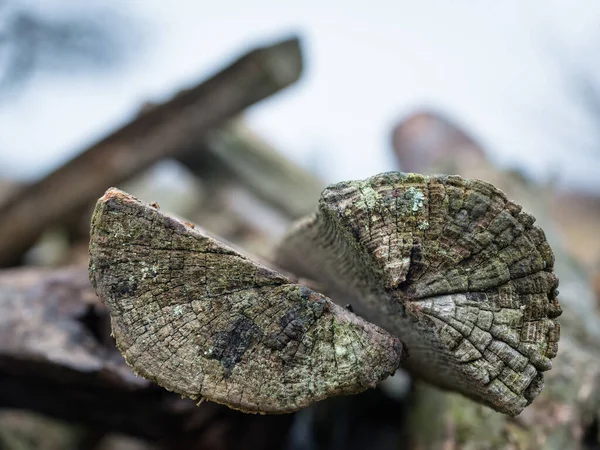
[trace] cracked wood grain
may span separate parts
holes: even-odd
[[[323,296],[241,255],[226,245],[208,236],[201,230],[171,217],[117,189],[110,189],[98,202],[92,218],[90,249],[90,279],[97,293],[109,309],[113,332],[120,350],[135,372],[172,391],[197,400],[204,398],[248,412],[281,413],[293,411],[330,396],[360,392],[393,373],[405,355],[401,342],[376,326],[361,319]]]
[[[329,187],[323,192],[316,214],[296,224],[278,248],[276,263],[296,275],[314,279],[327,288],[325,293],[338,302],[350,302],[358,313],[402,339],[411,353],[404,366],[412,373],[443,388],[460,392],[503,413],[517,416],[543,389],[543,371],[551,369],[551,359],[556,355],[560,328],[555,319],[561,312],[556,296],[558,281],[553,272],[553,255],[542,230],[532,225],[535,219],[493,186],[485,182],[452,176],[428,176],[391,172],[360,181],[343,182]]]

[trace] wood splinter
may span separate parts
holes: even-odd
[[[541,229],[533,226],[534,219],[489,183],[452,176],[425,176],[393,172],[358,181],[330,185],[323,193],[316,213],[293,227],[277,250],[277,265],[300,277],[315,280],[339,305],[350,304],[367,322],[316,292],[246,258],[225,245],[116,189],[110,189],[98,202],[93,216],[90,249],[90,278],[100,298],[108,305],[118,346],[133,370],[170,390],[195,399],[202,397],[250,412],[279,413],[292,411],[330,396],[360,392],[393,373],[405,356],[404,341],[411,355],[403,365],[414,374],[443,388],[458,391],[505,414],[518,415],[539,393],[543,386],[542,372],[550,369],[559,338],[557,280],[552,271],[554,258]]]

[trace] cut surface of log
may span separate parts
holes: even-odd
[[[412,373],[443,388],[460,392],[503,413],[516,416],[538,395],[543,386],[542,372],[551,369],[551,360],[556,354],[560,327],[555,319],[562,312],[556,298],[558,281],[553,272],[553,255],[542,230],[533,225],[535,219],[493,186],[485,182],[452,176],[428,176],[391,172],[360,181],[344,182],[330,186],[323,192],[316,214],[298,223],[284,239],[278,250],[276,265],[297,275],[315,280],[325,286],[325,293],[337,301],[351,304],[359,314],[402,339],[411,354],[404,365]]]
[[[395,372],[405,354],[402,343],[380,328],[365,321],[321,295],[247,258],[188,223],[177,220],[117,189],[111,189],[98,201],[92,220],[90,248],[90,279],[97,293],[109,309],[113,332],[120,350],[134,371],[168,389],[194,399],[206,398],[247,412],[282,413],[293,411],[330,396],[361,392]]]
[[[229,180],[238,184],[257,198],[268,204],[288,218],[295,220],[311,213],[324,186],[320,180],[308,171],[295,164],[274,148],[264,139],[249,128],[242,118],[236,118],[209,133],[204,142],[205,151],[190,151],[180,152],[177,159],[202,179],[213,177]]]

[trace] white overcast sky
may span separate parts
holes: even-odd
[[[517,167],[541,179],[556,178],[573,186],[600,191],[600,116],[595,125],[578,105],[569,81],[572,74],[586,74],[600,88],[600,1],[503,0],[355,1],[316,1],[288,2],[263,0],[243,1],[140,0],[112,2],[141,29],[143,48],[131,63],[111,73],[85,74],[75,77],[41,74],[34,77],[22,95],[0,104],[0,176],[36,179],[131,117],[145,100],[164,100],[179,89],[194,84],[248,48],[296,33],[301,36],[307,62],[304,77],[297,85],[250,109],[247,116],[254,127],[291,157],[322,175],[327,181],[363,177],[394,168],[390,155],[390,129],[398,119],[420,107],[436,108],[465,126],[486,145],[495,161],[506,166]]]

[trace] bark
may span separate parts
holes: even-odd
[[[72,211],[79,210],[92,202],[108,187],[125,180],[162,158],[172,155],[178,149],[189,147],[190,142],[199,142],[208,131],[252,104],[276,92],[297,80],[301,72],[302,62],[298,41],[293,39],[272,46],[253,50],[203,83],[178,95],[174,99],[151,110],[93,146],[39,182],[28,187],[1,205],[0,210],[0,267],[17,263],[23,254],[48,226],[58,223]]]
[[[276,272],[246,258],[192,225],[167,216],[151,205],[145,205],[122,191],[110,189],[98,202],[93,215],[90,248],[90,279],[98,295],[106,304],[111,315],[113,332],[120,350],[134,371],[168,389],[195,400],[205,398],[246,412],[277,413],[291,412],[328,397],[361,392],[395,372],[405,355],[400,341],[315,292]]]
[[[110,338],[109,314],[90,287],[87,267],[74,267],[57,270],[21,269],[0,271],[0,408],[32,410],[76,424],[82,424],[101,432],[119,432],[151,440],[172,449],[222,449],[247,448],[281,448],[292,420],[290,416],[271,417],[249,416],[212,403],[206,403],[198,407],[192,400],[184,400],[133,374]]]

